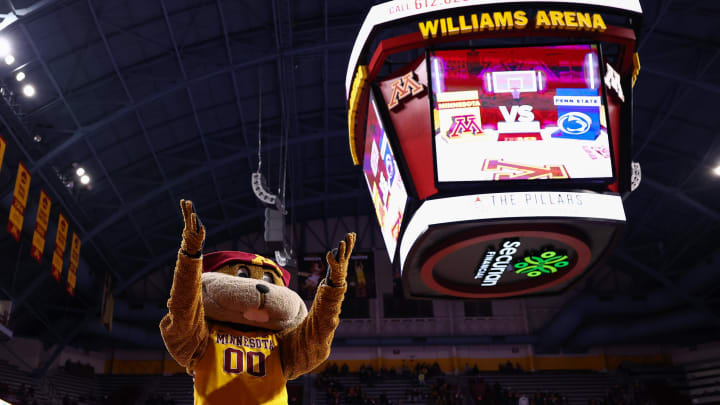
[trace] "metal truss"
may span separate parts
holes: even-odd
[[[235,63],[229,66],[223,66],[198,76],[181,81],[134,103],[129,104],[93,123],[81,127],[74,131],[70,137],[58,145],[54,146],[52,150],[36,161],[30,169],[31,173],[38,171],[56,159],[63,153],[78,142],[94,134],[137,109],[154,102],[175,92],[220,75],[226,74],[234,70],[240,70],[275,61],[283,55],[275,53],[248,61]],[[284,51],[284,55],[295,55],[322,51],[326,48],[335,49],[341,49],[347,47],[351,42],[343,41],[325,45],[316,45]]]
[[[655,136],[658,134],[665,123],[676,109],[690,90],[689,86],[677,91],[675,95],[666,102],[666,106],[658,108],[654,118],[650,121],[654,124],[639,147],[634,148],[633,154],[636,161],[640,155]],[[693,81],[699,81],[706,75],[714,63],[720,55],[720,49],[716,49],[712,56],[699,69]],[[677,80],[676,76],[673,75],[669,77],[672,80]],[[650,69],[650,71],[659,71],[656,69]]]
[[[165,22],[173,48],[176,59],[184,81],[188,82],[188,76],[178,46],[172,26],[164,0],[160,0],[160,4],[163,12]],[[202,146],[206,161],[212,161],[207,144],[205,133],[202,127],[196,106],[196,101],[189,86],[184,88],[187,94],[197,131],[200,136]],[[222,201],[221,195],[219,189],[215,172],[212,168],[209,172],[217,199]],[[228,216],[225,207],[221,204],[220,206],[224,219],[228,222]]]
[[[5,30],[12,25],[20,21],[26,21],[31,18],[37,17],[43,13],[40,13],[52,9],[52,7],[61,4],[66,4],[71,1],[55,0],[41,0],[27,7],[19,9],[15,8],[11,0],[6,0],[11,9],[10,13],[6,15],[0,15],[2,21],[0,24],[0,31]]]
[[[35,175],[39,176],[53,196],[53,199],[59,203],[68,219],[72,223],[78,228],[80,235],[85,234],[85,229],[75,214],[75,210],[71,209],[63,197],[66,195],[65,191],[63,187],[56,178],[50,178],[42,171],[38,171]],[[30,134],[24,124],[18,120],[16,116],[6,117],[0,114],[0,122],[7,128],[9,136],[14,142],[27,162],[31,165],[35,162],[21,141],[21,138],[30,138]],[[103,249],[91,241],[90,245],[94,247],[99,256],[113,276],[117,278],[117,273],[105,255]],[[6,105],[3,99],[0,103]],[[20,135],[16,131],[22,132]],[[14,120],[13,124],[9,121]]]
[[[156,256],[143,267],[116,287],[113,292],[116,295],[120,294],[163,264],[169,261],[178,253],[179,246]],[[347,193],[316,197],[297,201],[295,203],[295,207],[312,206],[321,203],[323,199],[336,200],[342,200],[363,197],[367,193],[363,190],[354,190]],[[251,213],[240,217],[234,218],[230,221],[218,227],[212,228],[208,228],[206,238],[206,240],[231,228],[242,224],[248,221],[262,216],[262,212],[259,209],[257,212]]]
[[[151,192],[147,193],[141,198],[125,205],[119,210],[89,231],[83,235],[86,240],[91,240],[107,228],[131,213],[136,209],[148,203],[160,194],[165,192],[169,188],[175,187],[210,171],[237,161],[241,161],[247,159],[248,155],[254,155],[256,151],[245,151],[247,152],[231,155],[220,159],[216,159],[208,162],[204,165],[186,173],[182,176],[173,179],[162,185]],[[343,137],[347,136],[346,131],[333,131],[330,135],[324,134],[319,134],[289,139],[289,145],[298,145],[304,143],[312,142],[323,139],[324,136]],[[281,148],[281,143],[271,144],[266,146],[266,150],[277,150]]]
[[[46,63],[35,42],[24,23],[21,23],[20,26],[26,38],[34,53],[39,60],[44,70],[54,89],[59,96],[78,131],[82,126],[80,122],[66,99],[62,90],[58,84],[54,76]],[[125,206],[125,199],[114,184],[110,175],[102,161],[98,156],[94,146],[85,138],[85,144],[91,152],[98,166],[101,170],[104,176],[108,181],[117,199]],[[129,218],[135,230],[150,254],[154,254],[152,247],[143,235],[142,230],[132,215]]]
[[[134,105],[135,101],[123,76],[103,30],[91,0],[87,0],[88,8],[93,18],[96,29],[101,37],[106,51],[113,67],[115,73],[119,79],[128,101]],[[141,129],[142,134],[150,152],[156,167],[161,176],[163,183],[167,183],[167,176],[157,156],[157,154],[148,134],[147,128],[138,109],[134,110],[136,119]],[[173,203],[178,201],[172,189],[168,188],[168,194],[170,199]]]
[[[230,71],[231,76],[235,101],[237,107],[239,119],[241,123],[241,133],[244,143],[244,148],[249,150],[250,146],[247,127],[245,117],[241,103],[242,97],[240,96],[237,76],[235,70]],[[221,26],[223,33],[226,52],[229,65],[234,65],[234,60],[230,43],[230,36],[227,28],[226,19],[222,4],[222,0],[216,0],[216,3],[221,22]],[[247,163],[251,171],[253,166],[251,157],[248,155]]]
[[[622,252],[614,255],[624,262],[630,265],[632,269],[639,271],[649,276],[660,283],[675,295],[690,305],[696,310],[710,317],[716,325],[720,326],[720,316],[710,309],[705,303],[693,296],[687,291],[677,288],[678,283],[668,278],[655,269],[637,260]]]

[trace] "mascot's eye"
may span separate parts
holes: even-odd
[[[267,282],[272,283],[274,282],[273,276],[269,272],[265,272],[263,276],[262,280]]]
[[[248,278],[250,275],[250,273],[247,267],[241,267],[238,269],[237,276],[239,277]]]

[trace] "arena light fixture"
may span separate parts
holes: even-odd
[[[26,77],[26,75],[25,73],[21,71],[22,72],[18,72],[16,76],[16,80],[19,82],[23,81]]]
[[[89,184],[91,179],[90,178],[88,175],[84,175],[82,176],[81,176],[80,180],[83,185],[87,185]]]
[[[5,56],[4,60],[7,65],[12,65],[15,61],[15,57],[11,54],[7,54],[9,55]]]
[[[716,176],[720,176],[720,165],[716,166],[713,170],[713,172]]]
[[[23,87],[23,94],[28,97],[33,97],[36,93],[34,86],[28,84]]]
[[[85,175],[86,173],[85,169],[82,167],[78,167],[76,171],[76,175],[79,177],[81,177]]]

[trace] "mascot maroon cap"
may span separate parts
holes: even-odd
[[[288,288],[291,276],[289,272],[271,260],[259,255],[237,251],[220,251],[203,255],[203,273],[208,272],[212,272],[227,263],[232,262],[237,262],[264,267],[273,270],[277,273],[282,276],[285,286]]]

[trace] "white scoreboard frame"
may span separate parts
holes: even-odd
[[[554,4],[568,6],[576,5],[589,6],[595,6],[605,8],[612,8],[642,14],[640,0],[505,0],[501,1],[495,0],[454,0],[448,4],[446,0],[394,0],[373,6],[364,20],[353,47],[348,66],[346,77],[346,97],[349,98],[353,77],[362,51],[376,26],[402,19],[442,11],[478,6],[496,5],[501,6],[516,4],[530,5],[534,4],[543,5]]]

